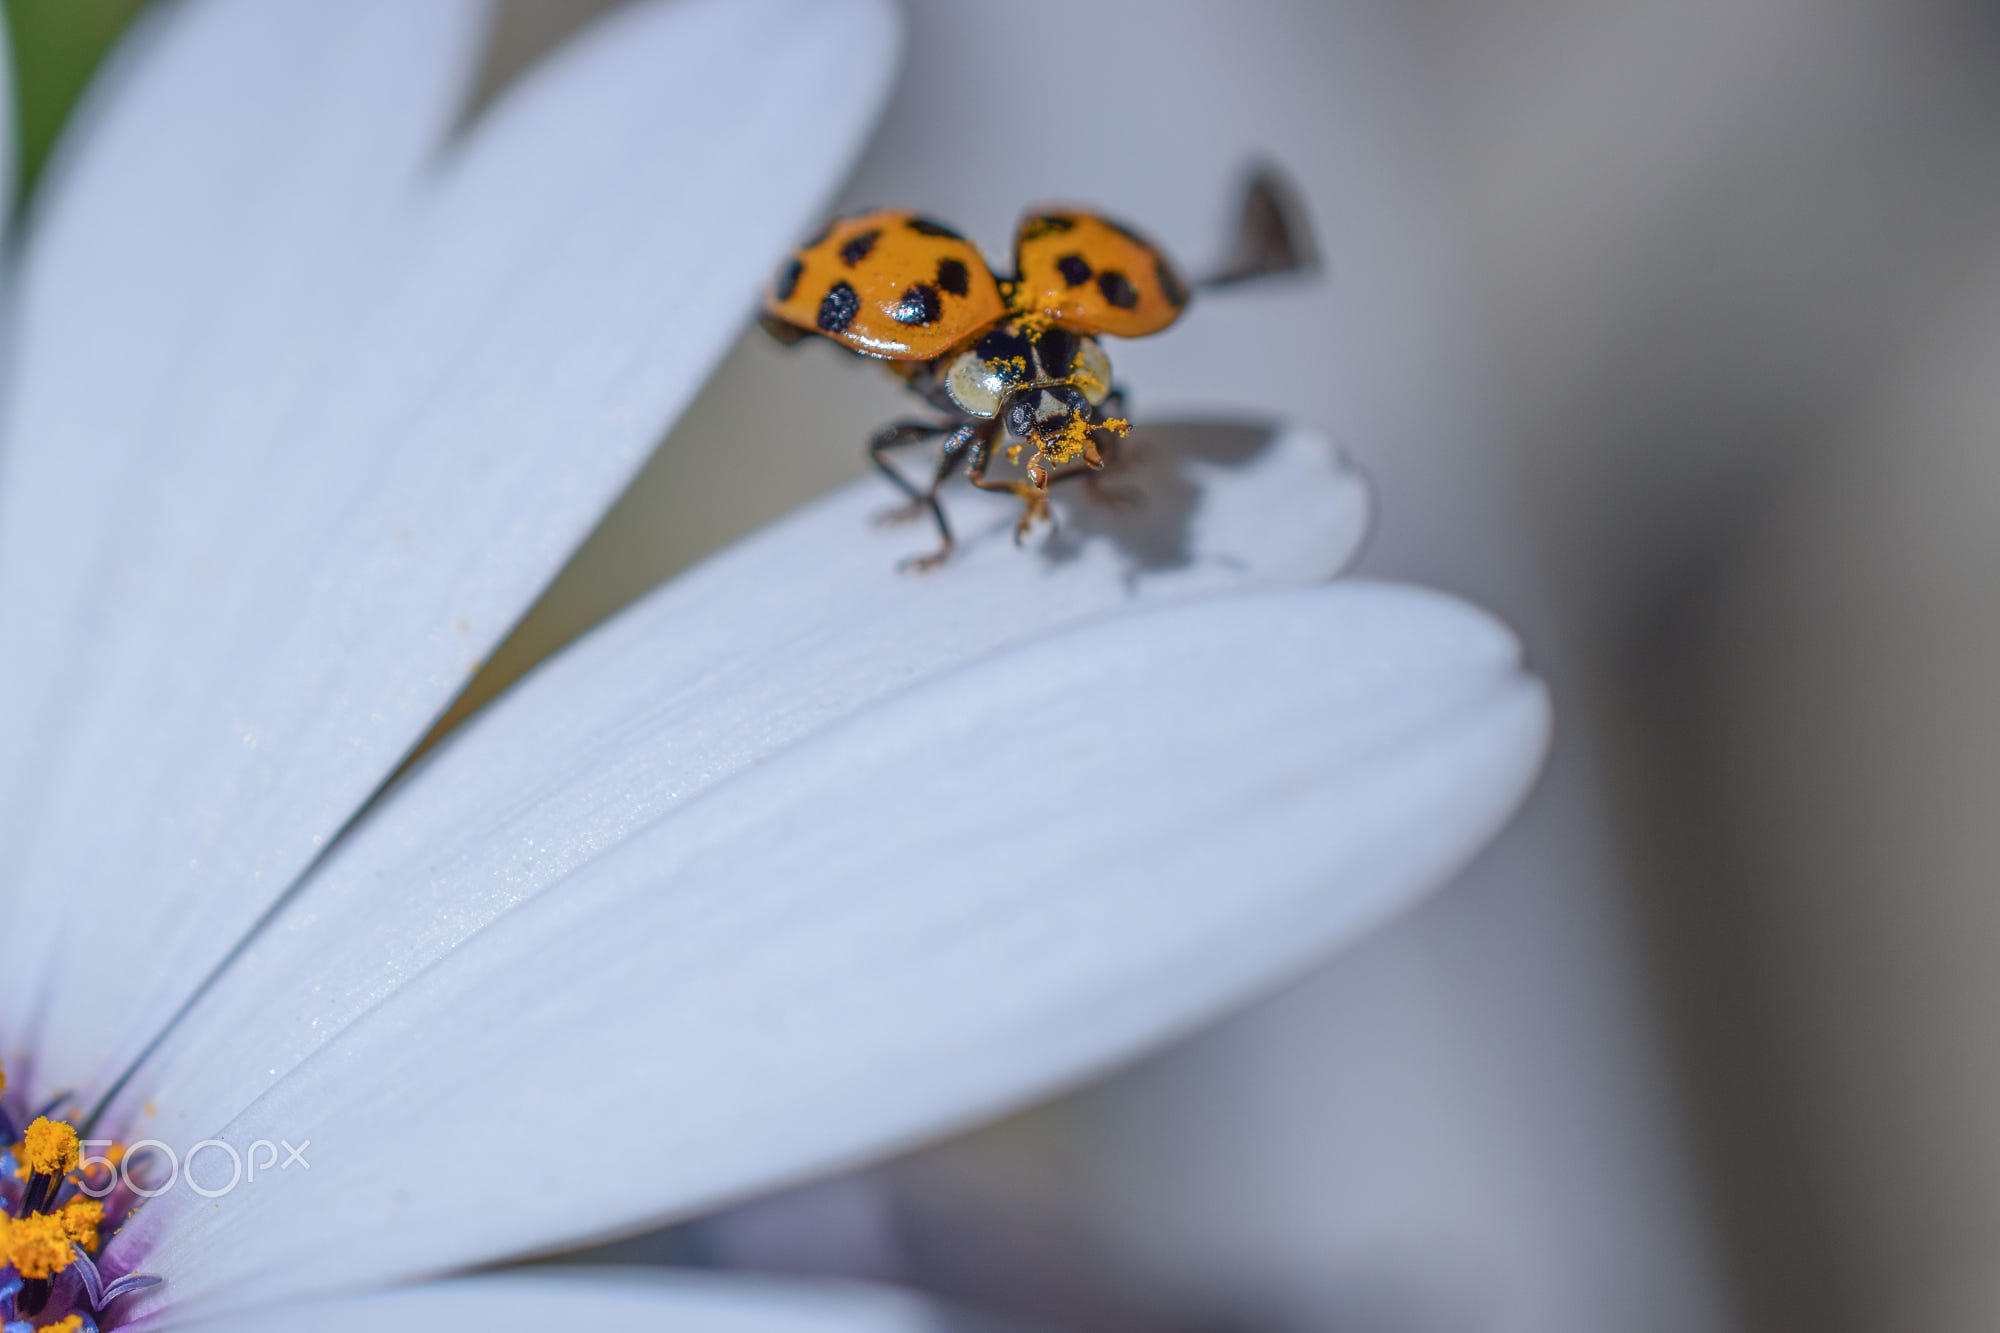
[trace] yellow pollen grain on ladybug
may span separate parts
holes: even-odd
[[[1090,443],[1090,435],[1093,430],[1102,429],[1123,437],[1129,429],[1129,422],[1118,418],[1112,418],[1094,425],[1081,416],[1072,416],[1061,432],[1041,448],[1042,455],[1055,463],[1068,463],[1086,452]]]
[[[1088,441],[1089,423],[1079,416],[1073,416],[1065,424],[1061,432],[1046,443],[1041,451],[1045,457],[1056,463],[1068,463],[1082,454]]]

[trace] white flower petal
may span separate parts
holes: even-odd
[[[1007,1326],[987,1317],[960,1317],[912,1293],[857,1283],[739,1276],[699,1271],[653,1271],[625,1268],[556,1268],[430,1283],[366,1296],[303,1303],[195,1323],[192,1333],[267,1333],[276,1320],[290,1333],[435,1333],[439,1330],[477,1330],[481,1333],[546,1333],[559,1329],[619,1331],[670,1329],[678,1333],[945,1333],[959,1327],[993,1333]]]
[[[209,607],[220,572],[254,552],[228,541],[245,530],[243,483],[262,455],[285,455],[281,424],[303,373],[357,311],[355,293],[449,122],[477,56],[483,10],[458,1],[413,7],[386,0],[327,6],[299,0],[198,0],[145,13],[102,70],[45,173],[20,271],[7,391],[0,403],[0,599],[10,623],[0,669],[0,841],[8,850],[6,887],[20,898],[62,904],[77,885],[35,877],[24,864],[35,854],[93,858],[130,835],[159,836],[143,795],[174,762],[170,708],[207,676]],[[15,930],[39,931],[19,956],[49,959],[50,933],[76,925],[62,912],[24,913],[16,902],[9,914]],[[8,968],[5,1012],[16,1025],[30,1012],[38,968]]]
[[[270,1173],[214,1201],[178,1188],[151,1202],[113,1243],[113,1253],[166,1275],[175,1309],[200,1312],[413,1275],[676,1216],[964,1124],[1069,1082],[1198,1023],[1304,966],[1455,870],[1502,823],[1531,780],[1546,742],[1547,702],[1503,627],[1446,597],[1387,586],[1342,584],[1321,590],[1256,594],[1146,613],[1069,631],[923,684],[754,766],[470,938],[302,1063],[223,1132],[230,1143],[311,1139],[312,1169]]]
[[[184,1147],[224,1124],[348,1022],[478,929],[734,773],[902,687],[1041,633],[1105,613],[1228,590],[1321,584],[1357,551],[1368,527],[1368,492],[1324,438],[1305,430],[1199,423],[1148,427],[1114,484],[1144,498],[1137,507],[1112,508],[1058,492],[1061,541],[1018,551],[1006,537],[1018,505],[1009,497],[952,496],[966,546],[943,572],[917,577],[895,573],[898,556],[931,541],[928,528],[872,528],[868,516],[895,495],[877,478],[852,484],[687,573],[554,659],[480,715],[381,802],[139,1071],[112,1122]]]
[[[897,42],[890,14],[873,0],[682,0],[627,9],[598,25],[500,102],[412,206],[405,244],[369,278],[373,303],[304,380],[272,449],[198,482],[235,497],[217,527],[123,554],[162,571],[148,583],[176,605],[140,607],[140,633],[96,601],[85,664],[114,663],[91,691],[80,739],[49,783],[25,890],[42,899],[63,888],[92,927],[92,951],[132,962],[113,971],[69,967],[57,949],[36,998],[46,1004],[37,1077],[87,1088],[114,1072],[405,754],[620,488],[740,326],[768,264],[835,180],[876,106]]]

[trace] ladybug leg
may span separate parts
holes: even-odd
[[[917,572],[935,568],[944,562],[954,548],[955,541],[938,497],[940,488],[971,450],[976,459],[981,448],[990,450],[990,442],[995,422],[965,423],[953,430],[943,443],[931,484],[919,501],[930,510],[940,538],[940,548],[926,555],[906,558],[900,566],[903,570]]]
[[[1081,477],[1085,488],[1092,500],[1109,508],[1136,508],[1144,504],[1144,493],[1134,488],[1109,484],[1104,481],[1102,470],[1106,464],[1116,460],[1115,447],[1106,449],[1100,462],[1094,466],[1086,461],[1063,466],[1049,475],[1049,486],[1053,487],[1059,483]]]
[[[877,430],[868,442],[868,451],[873,465],[909,498],[906,504],[878,515],[877,522],[885,524],[911,521],[922,513],[928,499],[926,493],[905,477],[885,456],[888,450],[923,441],[953,431],[951,424],[907,420],[889,423]]]
[[[1020,545],[1036,519],[1047,516],[1047,490],[1049,475],[1038,452],[1027,466],[1027,481],[1002,481],[989,479],[986,475],[992,452],[992,437],[990,433],[975,444],[967,465],[968,477],[972,484],[982,489],[1011,493],[1023,497],[1024,509],[1015,529],[1015,543]]]
[[[1026,467],[1026,480],[1007,482],[988,479],[985,474],[990,461],[991,449],[989,440],[984,448],[976,448],[968,466],[968,475],[973,484],[983,489],[1012,493],[1023,498],[1023,510],[1016,525],[1014,539],[1017,546],[1023,542],[1037,520],[1050,517],[1048,506],[1048,488],[1051,477],[1039,451],[1033,455]]]
[[[1048,474],[1048,485],[1052,487],[1057,484],[1080,477],[1084,478],[1087,486],[1092,490],[1093,495],[1097,494],[1096,478],[1103,466],[1102,461],[1094,466],[1089,461],[1084,461],[1061,466]]]
[[[1125,421],[1127,399],[1123,387],[1114,385],[1107,393],[1104,401],[1092,410],[1092,428],[1087,438],[1084,460],[1091,471],[1101,470],[1107,463],[1116,462],[1120,440],[1129,429],[1129,422]]]
[[[1092,499],[1110,508],[1136,507],[1143,504],[1144,494],[1133,488],[1107,485],[1100,474],[1107,466],[1116,466],[1122,449],[1123,432],[1098,428],[1092,436],[1097,452],[1097,458],[1063,470],[1052,480],[1061,480],[1080,475]],[[1114,385],[1097,411],[1098,421],[1125,417],[1127,398],[1123,387]]]

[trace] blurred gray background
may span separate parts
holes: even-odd
[[[842,205],[925,207],[998,249],[1028,201],[1077,197],[1138,220],[1196,266],[1220,244],[1232,174],[1252,155],[1278,161],[1305,192],[1328,267],[1314,283],[1217,296],[1176,334],[1119,351],[1140,412],[1226,408],[1296,413],[1331,428],[1380,485],[1384,515],[1368,571],[1441,583],[1508,614],[1558,681],[1564,744],[1530,815],[1462,885],[1273,1003],[1082,1096],[862,1178],[825,1185],[656,1242],[651,1253],[886,1276],[1054,1323],[1129,1328],[1988,1330],[2000,1320],[2000,950],[2000,614],[2000,196],[2000,10],[1924,0],[1334,0],[1328,3],[917,3],[910,5],[909,74]],[[835,355],[784,355],[752,335],[521,640],[530,657],[711,546],[860,469],[855,440],[897,406],[893,391]],[[1049,43],[1073,53],[1027,101],[1050,127],[1027,152],[990,136],[1025,113],[1004,72],[1033,66]]]
[[[910,0],[905,79],[840,205],[915,207],[955,221],[998,253],[1029,202],[1070,198],[1130,218],[1197,269],[1223,244],[1232,182],[1252,157],[1276,161],[1300,186],[1327,265],[1316,277],[1216,294],[1162,339],[1115,350],[1139,417],[1294,415],[1328,428],[1378,483],[1383,513],[1366,572],[1438,583],[1500,610],[1556,684],[1562,741],[1527,817],[1459,884],[1290,992],[1095,1089],[897,1163],[614,1248],[607,1257],[860,1273],[1061,1327],[1139,1330],[1985,1330],[2000,1328],[2000,849],[2000,490],[2000,10],[1963,0],[1062,0]],[[902,406],[892,385],[821,346],[784,353],[751,329],[637,484],[479,681],[468,709],[552,649],[714,547],[860,471],[862,435]],[[8,2],[18,44],[59,85],[131,5]],[[510,0],[489,69],[494,87],[601,4]]]

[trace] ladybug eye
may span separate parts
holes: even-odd
[[[1020,440],[1029,440],[1033,434],[1037,419],[1036,402],[1041,395],[1032,393],[1015,396],[1007,411],[1007,427],[1010,433]]]

